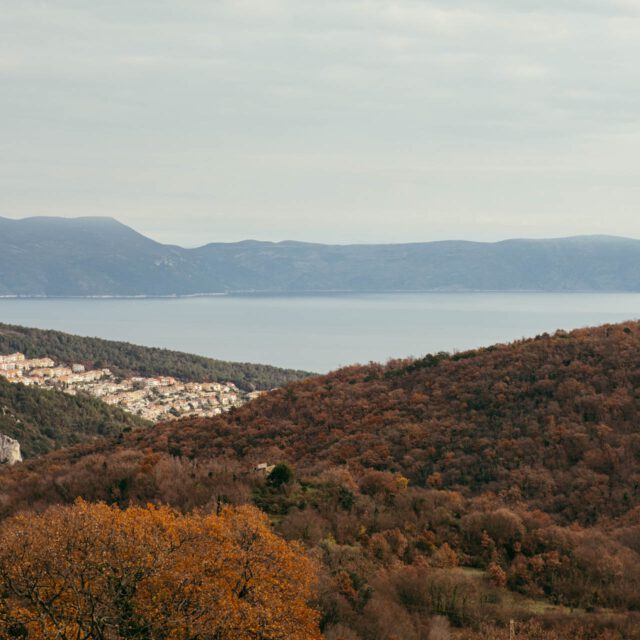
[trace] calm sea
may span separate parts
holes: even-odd
[[[433,294],[320,295],[298,296],[230,296],[172,299],[40,299],[28,300],[0,299],[0,321],[173,349],[229,360],[263,363],[322,372],[355,362],[384,361],[391,357],[420,356],[430,352],[459,350],[533,336],[538,333],[640,318],[640,294],[442,293]]]

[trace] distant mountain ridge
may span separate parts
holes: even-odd
[[[640,240],[609,236],[586,236],[541,240],[516,239],[492,243],[449,241],[401,244],[329,245],[289,241],[275,243],[250,240],[233,243],[213,243],[191,249],[155,242],[112,218],[59,218],[39,217],[17,220],[0,217],[0,296],[160,296],[235,293],[392,292],[409,291],[640,291]]]

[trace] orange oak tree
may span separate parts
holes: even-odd
[[[253,507],[228,508],[217,515],[182,515],[166,507],[132,507],[123,511],[115,507],[78,501],[72,506],[54,507],[40,515],[19,515],[5,522],[0,529],[0,637],[72,640],[114,640],[129,638],[156,640],[311,640],[320,638],[317,612],[308,604],[314,592],[315,566],[296,544],[288,543],[272,532],[266,517]]]

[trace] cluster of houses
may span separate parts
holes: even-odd
[[[164,421],[189,416],[213,416],[245,403],[260,392],[246,393],[238,389],[233,383],[201,382],[182,382],[169,376],[117,378],[109,369],[98,369],[86,370],[82,364],[58,365],[49,357],[28,359],[21,353],[0,356],[0,375],[12,382],[58,389],[71,395],[83,393],[96,397],[109,404],[117,406],[151,421]]]
[[[74,364],[70,366],[56,366],[55,362],[49,357],[28,359],[21,352],[8,355],[0,355],[0,375],[13,382],[20,382],[26,385],[42,385],[45,381],[55,380],[57,384],[75,384],[95,381],[112,373],[107,369],[86,371],[84,366],[80,364]]]

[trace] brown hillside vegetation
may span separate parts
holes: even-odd
[[[351,367],[293,384],[216,419],[183,421],[129,434],[121,442],[61,451],[0,475],[0,513],[5,516],[22,509],[71,502],[77,496],[124,505],[154,501],[188,512],[197,507],[216,511],[224,503],[259,505],[286,539],[302,541],[322,565],[319,597],[322,629],[327,639],[420,640],[432,637],[504,638],[509,617],[517,620],[519,638],[640,638],[640,633],[640,494],[640,324],[631,322],[553,335],[459,354],[439,354],[422,359]],[[264,477],[252,469],[259,462],[286,463],[296,474]]]

